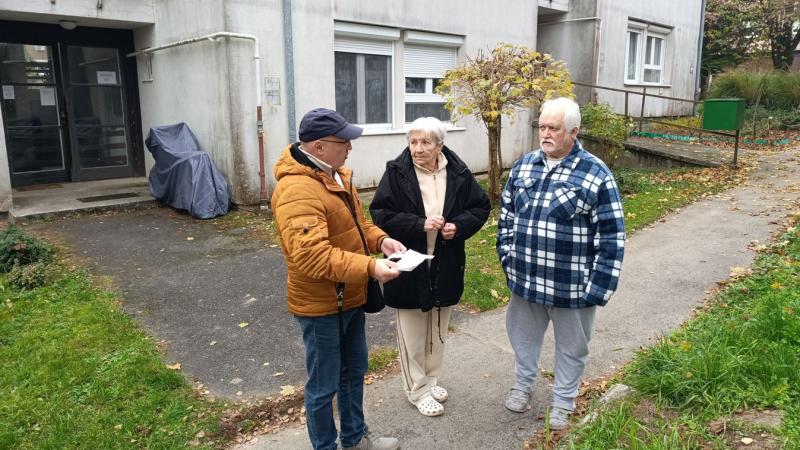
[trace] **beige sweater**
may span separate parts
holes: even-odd
[[[435,171],[431,171],[415,164],[415,170],[419,185],[424,207],[426,217],[443,214],[443,210],[446,188],[446,171],[447,159],[440,153],[438,161],[438,167]],[[433,254],[437,235],[441,230],[434,230],[426,232],[427,244],[427,254]]]

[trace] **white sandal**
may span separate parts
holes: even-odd
[[[448,392],[443,387],[439,386],[433,386],[430,391],[432,397],[438,402],[443,403],[448,399]]]
[[[430,396],[426,396],[421,399],[413,403],[417,408],[422,415],[430,417],[441,416],[444,412],[444,406],[440,403]]]

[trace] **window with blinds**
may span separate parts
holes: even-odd
[[[435,89],[446,71],[456,66],[456,48],[405,44],[404,51],[405,105],[405,122],[411,122],[420,117],[435,117],[443,121],[450,121],[450,113],[444,107],[444,99],[435,93]]]
[[[337,36],[334,41],[335,61],[335,82],[336,110],[351,123],[364,124],[374,124],[391,126],[392,117],[391,113],[392,69],[393,45],[392,41],[378,40],[369,40]]]

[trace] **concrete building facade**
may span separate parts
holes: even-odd
[[[565,60],[574,81],[617,89],[641,92],[685,99],[694,99],[699,85],[698,72],[701,44],[704,1],[700,0],[678,0],[667,2],[652,0],[587,0],[583,1],[553,0],[539,0],[538,29],[538,50],[550,53],[556,58]],[[648,97],[644,109],[644,117],[656,117],[692,114],[692,103]],[[619,113],[625,112],[625,94],[609,90],[580,87],[576,89],[580,102],[593,101],[608,103]],[[641,95],[628,94],[628,113],[633,116],[641,115]]]
[[[153,162],[143,143],[150,127],[186,121],[229,182],[235,204],[263,203],[274,182],[270,169],[285,146],[296,139],[296,129],[302,114],[315,107],[335,108],[367,131],[356,143],[348,161],[359,187],[376,186],[387,162],[405,147],[404,125],[419,116],[450,117],[434,90],[444,71],[501,41],[527,46],[553,52],[556,57],[567,59],[574,79],[621,86],[628,27],[666,23],[665,57],[675,62],[664,66],[660,88],[672,95],[691,96],[695,85],[682,74],[694,66],[675,54],[698,36],[699,0],[680,0],[664,6],[677,18],[664,20],[652,1],[504,1],[502,6],[478,0],[458,2],[410,0],[389,3],[351,0],[0,0],[0,58],[7,70],[0,72],[4,95],[0,142],[0,167],[0,211],[12,207],[14,190],[36,184],[146,175]],[[477,172],[487,170],[487,140],[483,124],[464,117],[453,124],[445,141]],[[510,162],[533,147],[530,113],[524,111],[503,129],[504,161]],[[260,176],[258,104],[262,104],[265,175]],[[667,112],[665,107],[654,107],[653,113]],[[602,14],[604,20],[584,19]]]

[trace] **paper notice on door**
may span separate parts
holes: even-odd
[[[40,95],[40,100],[41,106],[55,106],[55,89],[52,87],[43,87],[39,89]]]
[[[3,85],[2,88],[2,98],[5,100],[13,100],[15,99],[15,95],[14,86],[10,85]]]
[[[413,271],[417,266],[423,262],[433,258],[435,256],[422,254],[413,250],[408,250],[401,253],[395,253],[387,257],[387,259],[395,263],[398,271]]]
[[[107,84],[111,84],[113,85],[117,84],[117,75],[115,71],[97,71],[96,73],[97,79],[97,83],[106,85]]]

